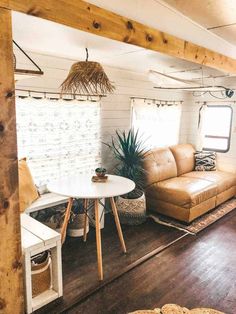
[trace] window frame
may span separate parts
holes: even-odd
[[[216,108],[226,108],[226,107],[230,109],[231,113],[230,122],[229,130],[229,134],[226,138],[226,136],[220,136],[208,135],[204,135],[204,137],[208,138],[212,138],[217,139],[215,138],[222,139],[227,139],[227,148],[224,150],[220,149],[216,149],[203,147],[203,150],[208,151],[213,151],[223,153],[225,153],[229,151],[231,142],[232,125],[233,115],[233,108],[229,105],[207,105],[207,107]],[[199,114],[200,116],[200,111]]]

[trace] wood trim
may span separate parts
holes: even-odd
[[[236,73],[236,60],[198,45],[176,37],[145,25],[89,3],[81,0],[29,0],[0,0],[0,7],[9,9],[42,18],[77,29],[111,39],[138,46],[175,57],[198,64],[207,66],[230,73]]]
[[[0,101],[0,145],[1,149],[0,160],[0,176],[1,180],[0,187],[0,274],[1,281],[0,300],[0,313],[8,314],[15,313],[23,313],[23,298],[24,294],[23,289],[22,261],[21,244],[20,219],[18,187],[18,166],[17,155],[16,132],[15,110],[14,87],[13,55],[12,48],[12,34],[11,11],[0,8]]]
[[[23,75],[27,75],[40,76],[44,74],[44,72],[42,71],[33,70],[19,69],[15,69],[14,73],[17,74]]]

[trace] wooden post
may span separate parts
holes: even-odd
[[[1,8],[0,11],[0,153],[0,245],[0,313],[9,314],[20,314],[24,312],[23,303],[23,287],[21,242],[20,225],[19,199],[18,192],[18,168],[17,153],[16,130],[15,109],[14,86],[13,56],[12,37],[11,11]]]

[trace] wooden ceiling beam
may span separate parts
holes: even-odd
[[[21,246],[20,217],[18,189],[18,171],[17,150],[16,121],[14,87],[13,55],[12,38],[11,11],[0,8],[0,99],[0,145],[1,149],[0,160],[0,177],[1,179],[0,188],[0,276],[1,280],[0,285],[0,313],[8,314],[24,312],[23,299],[24,294],[23,287],[22,257]]]
[[[229,73],[236,73],[236,60],[198,45],[176,37],[145,25],[89,3],[81,0],[20,0],[0,0],[0,7],[5,8],[24,13],[45,19],[77,29],[104,37],[126,43],[138,46],[175,57],[198,64],[207,66]]]

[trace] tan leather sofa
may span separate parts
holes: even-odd
[[[236,194],[236,175],[226,172],[218,171],[194,171],[194,156],[195,148],[190,144],[182,144],[171,147],[153,150],[148,153],[145,159],[144,166],[147,172],[146,190],[147,208],[152,211],[156,211],[163,214],[188,223],[222,203],[231,198]]]

